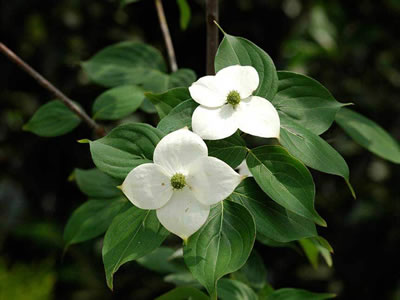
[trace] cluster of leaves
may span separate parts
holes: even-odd
[[[374,122],[347,108],[333,97],[328,90],[315,80],[297,73],[276,70],[272,60],[264,51],[246,39],[225,34],[215,59],[216,71],[231,65],[251,65],[259,72],[260,84],[254,94],[270,100],[279,112],[281,123],[281,135],[278,144],[268,144],[250,148],[244,137],[237,133],[223,140],[207,142],[210,156],[215,156],[235,168],[245,159],[253,178],[245,179],[226,200],[214,206],[207,221],[199,231],[189,238],[183,249],[183,259],[189,272],[212,296],[218,292],[221,299],[246,299],[230,296],[244,294],[249,299],[257,299],[256,290],[262,299],[327,299],[333,295],[311,294],[302,290],[284,289],[275,291],[265,282],[254,284],[250,278],[259,262],[250,266],[252,259],[248,261],[256,239],[267,246],[289,246],[298,240],[312,264],[317,264],[317,257],[320,253],[330,266],[332,249],[327,241],[318,235],[316,225],[326,226],[326,222],[314,209],[315,185],[308,167],[318,171],[342,177],[355,197],[349,178],[349,169],[341,155],[320,136],[336,121],[353,139],[372,152],[395,163],[400,163],[400,149],[398,143]],[[90,170],[75,169],[74,175],[79,187],[90,199],[74,212],[65,229],[65,239],[68,245],[84,241],[104,234],[103,257],[108,287],[113,288],[113,275],[124,263],[135,260],[143,263],[147,255],[167,254],[171,256],[171,249],[159,248],[169,234],[158,221],[154,211],[142,210],[131,205],[117,188],[132,169],[141,164],[152,161],[154,148],[163,136],[184,126],[191,127],[191,116],[198,104],[192,100],[187,88],[196,78],[194,72],[185,68],[168,75],[162,55],[152,47],[138,42],[124,42],[105,48],[82,65],[93,81],[110,89],[99,96],[92,105],[93,117],[99,120],[121,120],[139,109],[150,113],[157,112],[160,119],[156,127],[140,123],[125,123],[114,128],[107,136],[89,143],[93,161],[97,168]],[[79,119],[59,102],[50,102],[42,107],[26,125],[26,129],[43,136],[56,136],[71,131],[79,124]],[[179,287],[159,299],[180,299],[189,293],[198,300],[206,297],[201,291]],[[231,273],[235,280],[219,278]],[[246,276],[246,268],[252,269]]]

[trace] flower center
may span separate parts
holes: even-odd
[[[175,173],[171,178],[171,184],[173,188],[178,190],[184,188],[186,184],[186,180],[184,175],[180,173]]]
[[[241,99],[240,95],[237,91],[233,90],[231,91],[230,91],[227,97],[227,103],[233,105],[231,106],[235,107],[240,103]]]

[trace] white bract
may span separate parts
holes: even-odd
[[[202,226],[206,221],[210,211],[210,206],[223,200],[231,194],[243,178],[223,161],[213,157],[208,157],[208,149],[202,138],[185,128],[166,135],[156,146],[153,157],[154,163],[143,164],[133,169],[127,176],[122,185],[122,190],[129,200],[136,206],[142,209],[156,209],[157,216],[162,225],[171,232],[185,240]]]
[[[252,95],[259,85],[259,77],[257,72],[252,66],[242,66],[236,65],[223,68],[214,76],[206,76],[201,78],[192,84],[189,88],[190,94],[194,101],[200,104],[193,113],[192,120],[193,131],[199,135],[204,139],[213,140],[223,139],[232,135],[239,129],[244,132],[252,135],[267,138],[279,138],[280,126],[280,121],[278,113],[272,104],[267,100],[261,97]]]
[[[237,167],[238,171],[239,174],[243,176],[249,177],[253,177],[253,176],[250,171],[247,164],[246,160],[243,160],[241,164]]]

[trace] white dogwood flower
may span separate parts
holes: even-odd
[[[188,89],[193,100],[200,104],[193,113],[192,120],[192,130],[204,139],[213,140],[223,139],[232,135],[239,129],[244,132],[252,135],[267,138],[279,138],[280,126],[280,121],[278,113],[272,104],[267,100],[261,97],[252,95],[259,85],[259,77],[257,72],[252,66],[244,66],[236,65],[223,68],[214,76],[206,76],[201,78],[192,84]]]
[[[253,176],[250,171],[247,164],[246,160],[243,160],[241,164],[237,167],[238,173],[243,176],[249,177],[253,177]]]
[[[154,163],[148,163],[140,165],[132,170],[127,176],[122,185],[121,189],[129,200],[136,206],[142,209],[156,209],[157,218],[166,229],[185,240],[202,226],[206,221],[210,211],[210,206],[223,200],[231,194],[243,178],[223,161],[213,157],[208,157],[208,149],[202,138],[185,128],[173,132],[165,136],[156,146],[153,157]]]

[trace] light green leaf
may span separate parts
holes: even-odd
[[[258,300],[257,294],[248,286],[240,281],[223,278],[218,283],[218,297],[222,300]]]
[[[175,88],[167,91],[163,93],[159,93],[159,94],[147,92],[145,95],[153,104],[156,108],[159,115],[161,119],[168,115],[172,109],[181,103],[192,98],[187,88]]]
[[[184,270],[181,268],[170,259],[175,252],[175,250],[167,247],[159,247],[152,252],[136,260],[138,263],[146,268],[159,273],[167,273],[178,272]]]
[[[191,130],[192,114],[199,104],[190,99],[181,103],[172,109],[169,114],[162,119],[158,124],[157,128],[166,134],[182,128],[186,126]]]
[[[267,272],[262,258],[254,248],[249,258],[246,263],[242,268],[231,275],[233,279],[241,281],[250,286],[256,289],[260,289],[266,284],[267,276]],[[219,288],[221,286],[221,282],[218,285]]]
[[[183,271],[166,275],[163,279],[165,282],[173,284],[177,286],[189,286],[198,288],[202,288],[201,284],[196,280],[190,272],[186,270],[187,271]]]
[[[255,237],[255,226],[253,218],[246,208],[238,204],[231,201],[221,201],[212,208],[209,216],[205,224],[193,235],[189,238],[187,243],[184,247],[184,259],[186,264],[193,275],[208,291],[211,295],[215,293],[217,281],[224,275],[235,271],[242,267],[248,259],[254,243]]]
[[[330,245],[323,237],[317,236],[318,237],[309,238],[300,240],[299,242],[312,266],[316,269],[318,268],[319,254],[323,257],[327,265],[330,267],[332,266],[332,262],[331,251],[333,254],[333,250]]]
[[[110,225],[114,217],[131,206],[123,196],[118,198],[98,200],[89,200],[75,210],[69,219],[64,231],[64,239],[67,246],[71,244],[82,242],[96,237],[104,233]]]
[[[207,147],[208,145],[209,155],[217,158],[225,162],[234,169],[239,166],[245,158],[247,154],[247,148],[245,142],[237,132],[231,136],[227,138],[220,140],[206,141]]]
[[[387,133],[384,129],[374,122],[358,113],[346,108],[342,108],[336,115],[336,121],[355,141],[368,150],[377,155],[392,162],[399,164],[400,162],[400,143]]]
[[[90,143],[90,149],[93,161],[98,168],[105,173],[117,179],[123,180],[132,169],[144,163],[152,162],[153,153],[156,145],[164,135],[161,131],[147,124],[137,123],[126,123],[115,128],[106,136]]]
[[[270,294],[266,300],[319,300],[330,299],[336,297],[336,295],[334,294],[322,293],[315,293],[300,289],[288,288],[281,288],[283,289],[276,290]]]
[[[29,121],[23,127],[24,130],[29,131],[43,137],[53,137],[63,135],[71,131],[77,127],[81,121],[79,117],[70,110],[62,102],[55,100],[47,103],[40,107]]]
[[[144,93],[142,88],[132,85],[122,85],[124,86],[119,86],[106,91],[96,98],[95,102],[93,103],[92,112],[94,119],[107,120],[117,120],[125,117],[129,115],[138,109],[142,103],[144,98]]]
[[[215,71],[217,72],[224,68],[232,65],[253,66],[257,71],[259,75],[260,83],[254,94],[265,98],[269,100],[273,99],[277,91],[278,85],[278,78],[275,66],[272,60],[267,53],[253,43],[246,39],[225,34],[223,40],[218,49],[215,60]]]
[[[82,63],[83,67],[90,79],[99,84],[104,86],[111,87],[122,85],[139,85],[152,82],[166,71],[166,66],[163,58],[160,52],[156,49],[143,43],[127,41],[115,44],[107,47],[101,50],[87,61]]]
[[[256,223],[257,237],[260,233],[267,238],[277,242],[284,243],[308,237],[316,236],[317,234],[315,224],[307,219],[292,212],[284,208],[273,201],[262,191],[253,178],[246,178],[229,197],[228,199],[241,204],[247,208],[254,217]]]
[[[319,135],[327,130],[331,125],[335,118],[337,111],[345,104],[337,102],[328,90],[317,81],[304,75],[286,71],[278,71],[279,85],[278,91],[275,96],[271,101],[278,111],[281,116],[287,116],[312,132]]]
[[[250,151],[247,157],[247,164],[257,183],[266,194],[273,200],[287,209],[316,223],[322,226],[326,226],[326,222],[319,216],[314,207],[315,188],[313,180],[311,175],[307,168],[299,161],[292,156],[283,148],[279,146],[261,146]]]
[[[113,178],[107,175],[99,170],[95,168],[87,170],[79,169],[75,169],[74,173],[75,175],[76,181],[80,190],[89,197],[98,199],[105,198],[113,198],[117,197],[122,196],[121,191],[116,187],[121,184],[121,181]]]
[[[180,16],[180,26],[182,30],[185,30],[187,27],[189,23],[191,16],[191,11],[187,1],[185,0],[177,0],[178,8],[179,6]]]
[[[354,191],[349,182],[349,169],[347,163],[339,153],[323,139],[317,135],[291,120],[285,116],[281,118],[280,142],[288,151],[288,152],[308,166],[319,171],[343,177],[345,181],[348,185],[354,197],[355,197]]]
[[[191,287],[178,287],[157,298],[154,300],[209,300],[209,297],[198,289]]]
[[[113,276],[120,266],[127,262],[137,259],[145,255],[150,253],[160,246],[169,233],[158,221],[155,210],[142,210],[134,206],[116,217],[107,231],[104,240],[102,255],[105,269],[107,284],[113,290]]]

